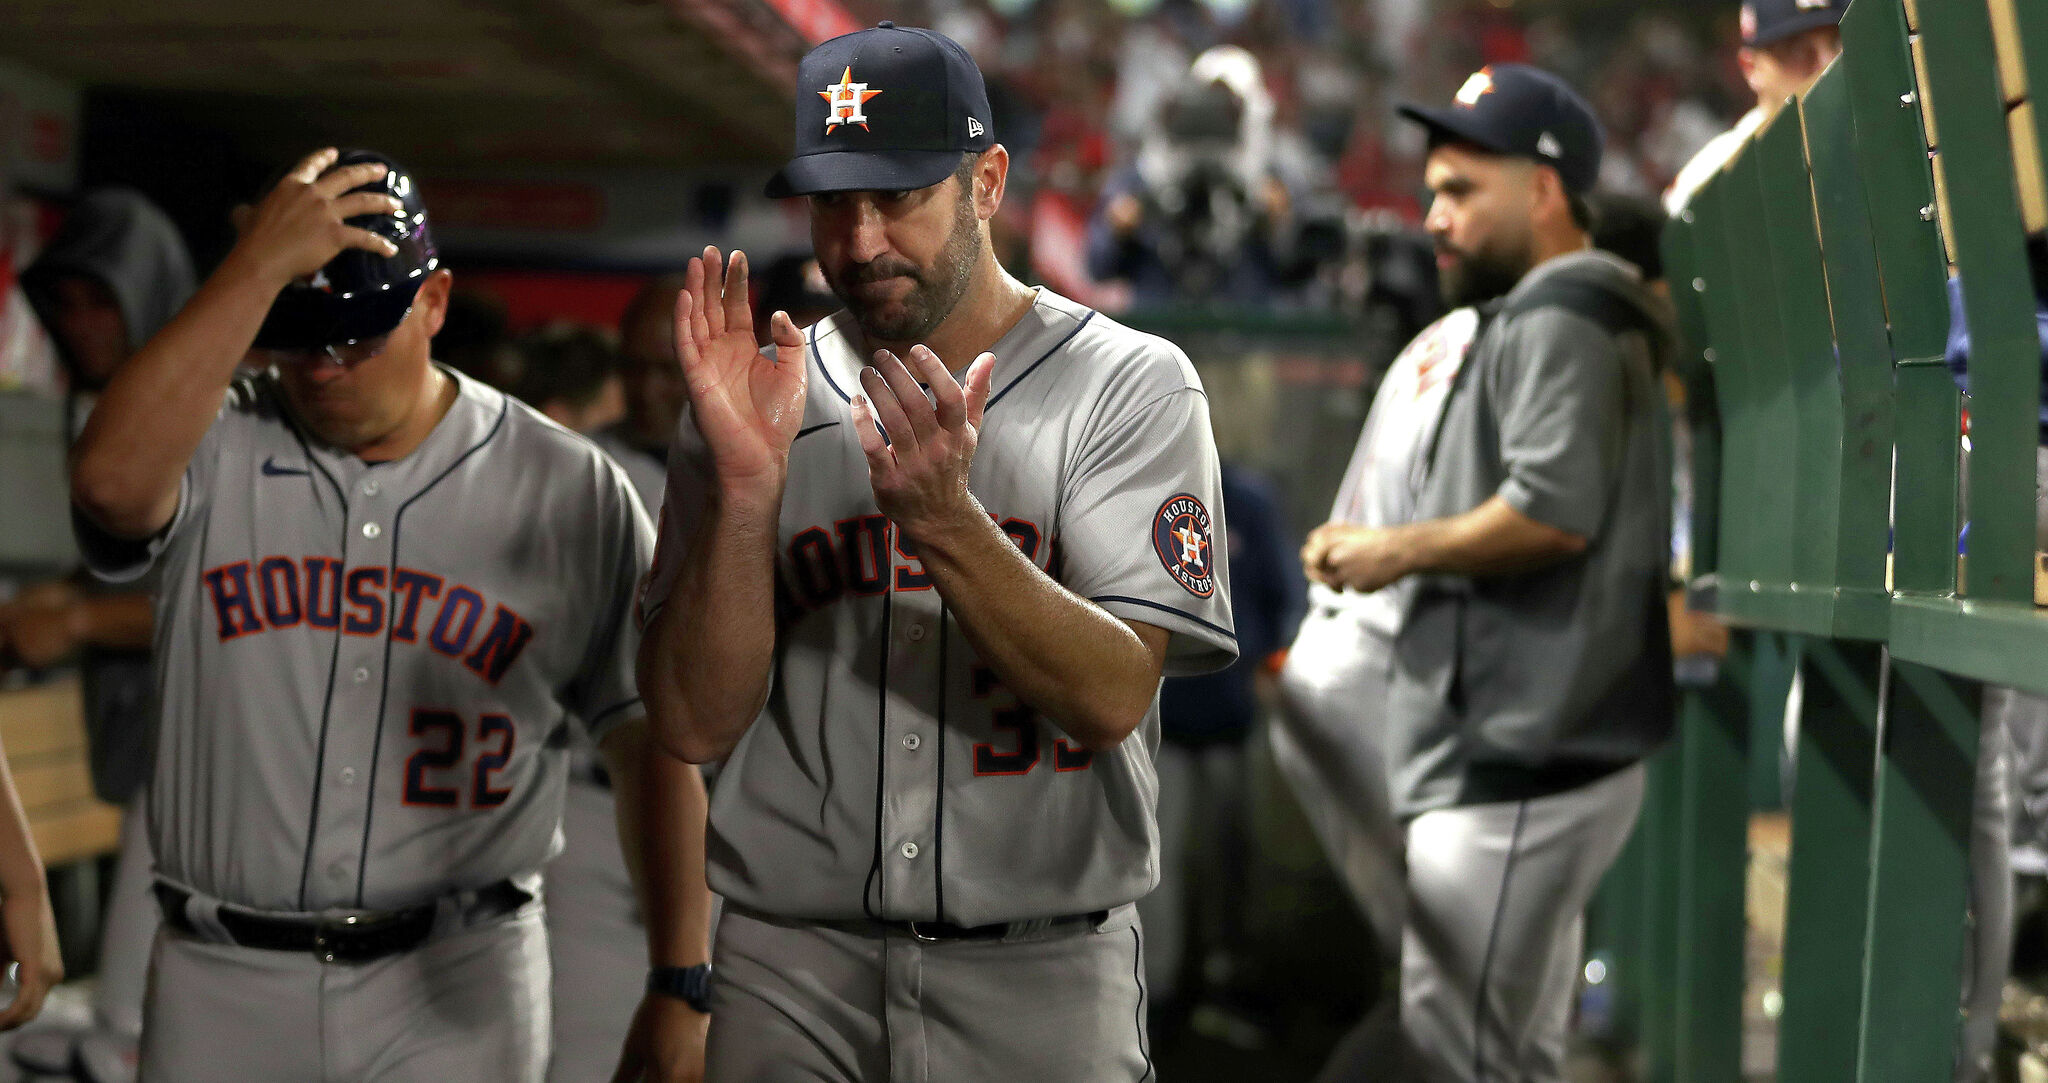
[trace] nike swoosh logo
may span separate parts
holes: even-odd
[[[264,476],[306,476],[311,472],[306,469],[280,467],[275,464],[274,457],[266,459],[261,468]]]

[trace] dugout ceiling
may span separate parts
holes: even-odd
[[[148,102],[151,110],[219,133],[255,160],[280,162],[323,142],[376,146],[418,167],[433,169],[522,165],[762,165],[787,154],[789,84],[806,41],[763,0],[0,0],[0,55],[86,89],[89,101],[111,97]]]

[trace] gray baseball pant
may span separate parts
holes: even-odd
[[[727,903],[718,926],[706,1079],[710,1083],[1143,1083],[1156,1080],[1144,1031],[1143,939],[1133,906],[1118,907],[1095,930],[999,940],[922,942],[903,932],[872,932],[773,917]]]
[[[1279,677],[1283,705],[1268,732],[1276,766],[1288,781],[1332,866],[1370,926],[1386,959],[1398,954],[1403,920],[1402,864],[1403,832],[1392,813],[1378,711],[1385,702],[1392,661],[1391,640],[1343,610],[1322,607],[1308,615]]]
[[[241,1083],[450,1083],[459,1079],[541,1083],[547,1063],[549,1028],[549,959],[541,908],[536,902],[506,917],[430,939],[414,950],[362,964],[324,963],[310,953],[275,951],[211,942],[168,928],[160,929],[152,954],[141,1051],[140,1083],[231,1080]]]
[[[1634,826],[1643,797],[1645,769],[1639,763],[1572,791],[1523,801],[1467,806],[1425,812],[1407,825],[1407,922],[1402,951],[1401,1020],[1406,1071],[1401,1078],[1412,1083],[1561,1083],[1571,1003],[1583,945],[1583,912]]]

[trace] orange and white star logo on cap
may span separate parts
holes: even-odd
[[[849,65],[843,72],[841,81],[817,93],[828,102],[828,115],[826,119],[827,133],[843,125],[858,125],[865,130],[870,130],[863,106],[864,102],[884,92],[868,89],[868,84],[852,82],[851,69]]]
[[[1483,96],[1494,91],[1495,87],[1489,67],[1472,74],[1456,94],[1455,100],[1458,105],[1468,108],[1475,107]]]

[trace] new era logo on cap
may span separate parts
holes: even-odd
[[[1555,135],[1548,131],[1541,133],[1537,141],[1536,146],[1538,153],[1543,156],[1554,159],[1563,157],[1562,147]]]
[[[967,118],[967,130],[969,138],[979,138],[985,134],[985,129],[982,123],[977,119],[971,116]]]

